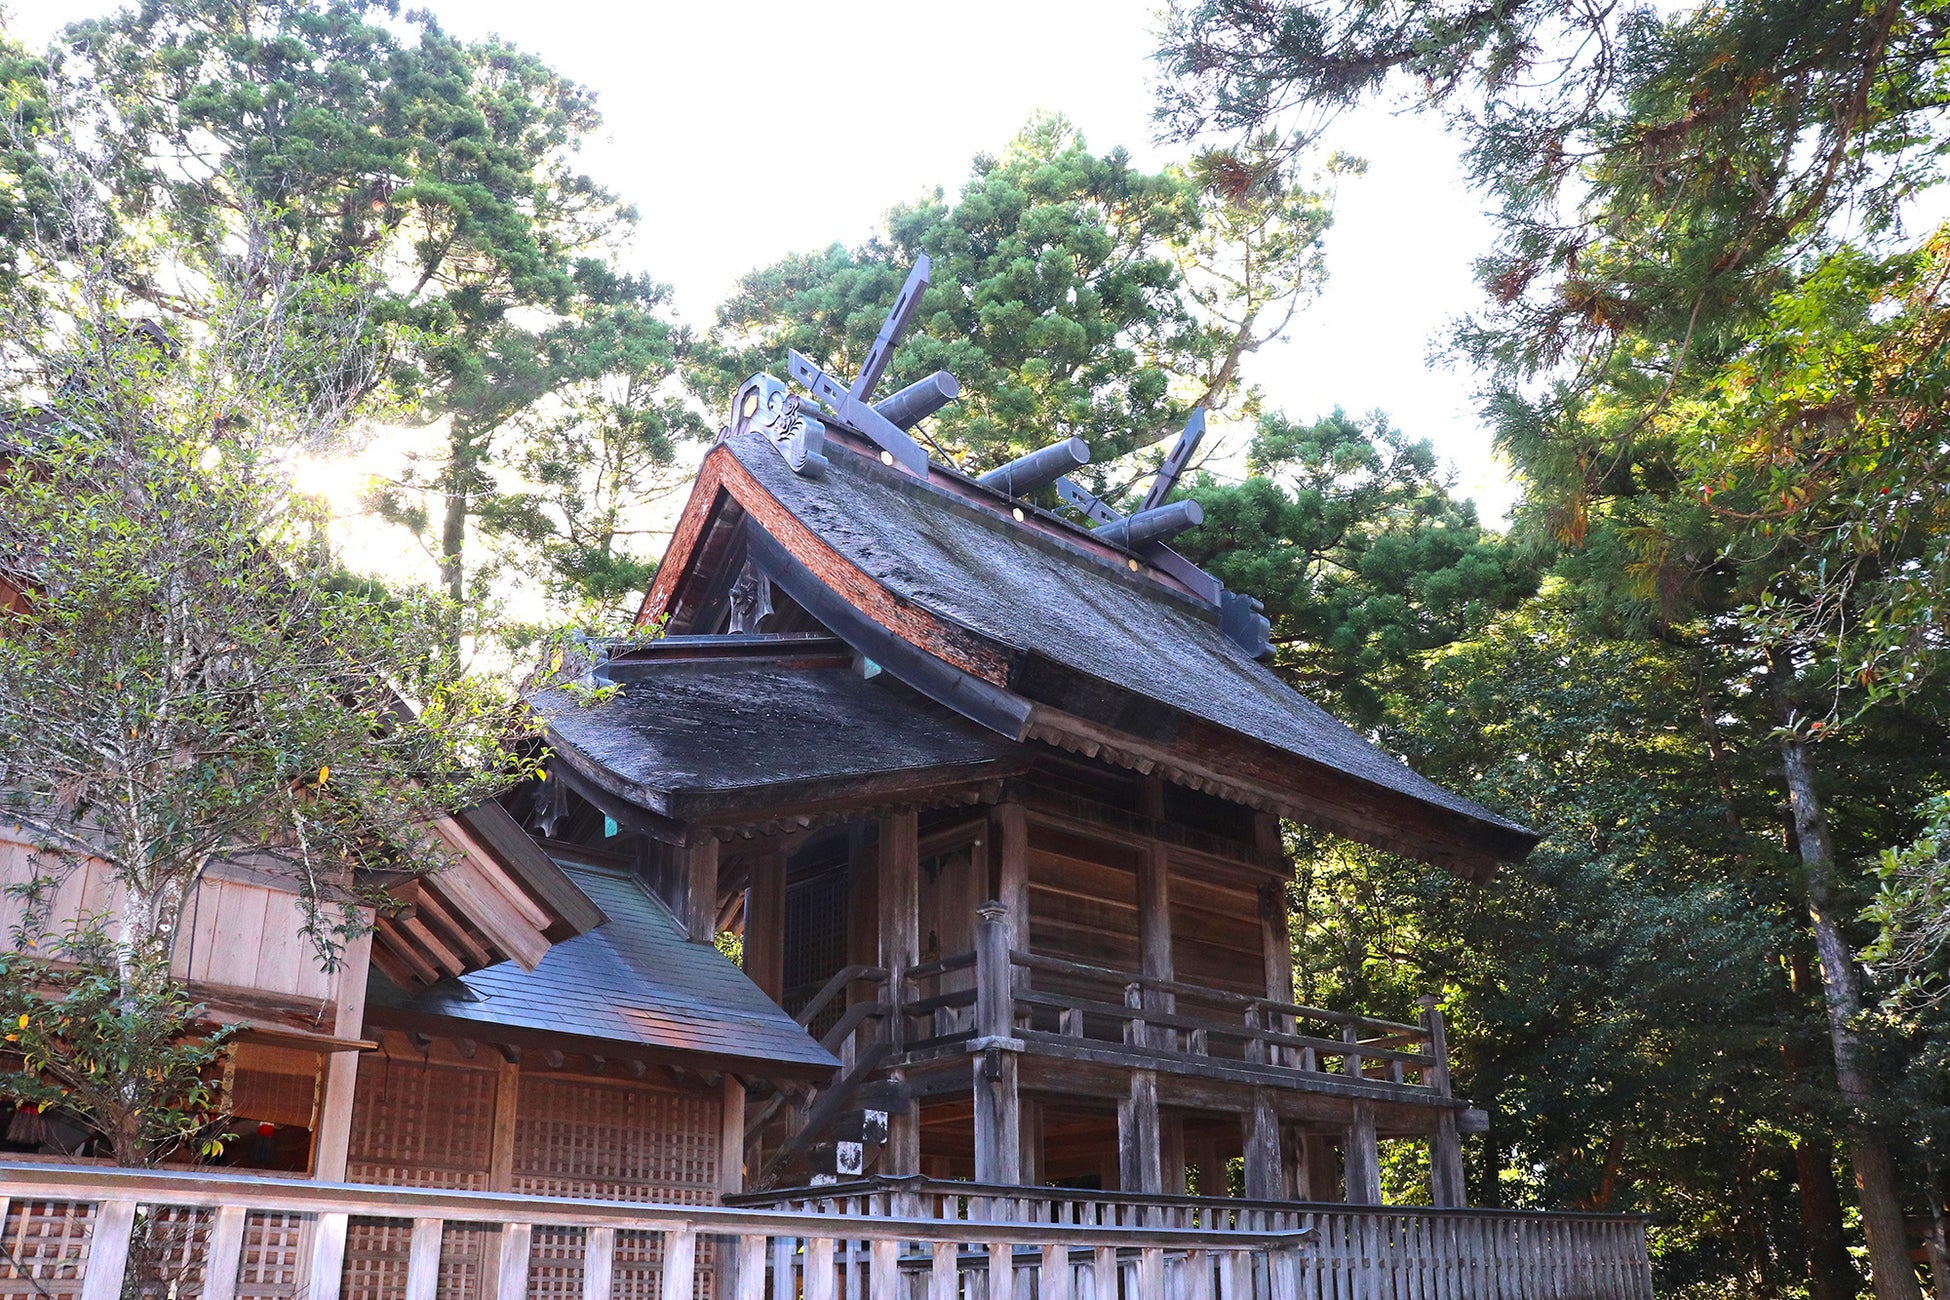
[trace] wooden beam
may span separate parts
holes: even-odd
[[[917,813],[909,807],[880,818],[876,867],[879,920],[878,965],[887,971],[888,1001],[898,1003],[904,996],[906,972],[919,961],[918,912],[919,886]],[[898,1050],[902,1037],[903,1019],[896,1015],[883,1022],[883,1032]]]
[[[683,851],[685,882],[685,921],[687,936],[692,942],[709,943],[715,940],[719,865],[719,845],[715,836],[705,833],[692,834]]]
[[[359,1052],[355,1051],[332,1052],[325,1061],[313,1148],[313,1176],[323,1181],[345,1181],[349,1157],[350,1133],[357,1084]],[[334,1035],[343,1039],[358,1039],[364,1031],[366,990],[373,953],[374,930],[368,928],[345,944],[337,974],[336,1001],[333,1024]],[[370,913],[361,914],[370,926]]]
[[[745,1190],[744,1167],[744,1134],[746,1119],[746,1090],[742,1078],[728,1074],[722,1080],[723,1093],[719,1163],[719,1189],[724,1195],[735,1195]]]
[[[1120,1190],[1148,1194],[1164,1192],[1161,1158],[1156,1074],[1153,1070],[1139,1069],[1131,1071],[1129,1096],[1119,1102],[1118,1121]]]
[[[1026,813],[1022,803],[1011,800],[998,804],[993,810],[990,840],[995,847],[991,860],[997,865],[994,898],[1002,905],[1008,926],[1009,946],[1025,952],[1029,946],[1028,890],[1028,834]]]
[[[772,836],[763,841],[750,857],[750,879],[743,947],[745,974],[776,1003],[782,999],[787,859],[787,842],[784,836]]]
[[[1379,1205],[1381,1201],[1379,1155],[1373,1102],[1359,1101],[1354,1104],[1352,1122],[1347,1126],[1344,1147],[1346,1202],[1352,1204]]]
[[[1285,1192],[1279,1122],[1271,1093],[1266,1089],[1255,1089],[1253,1100],[1253,1109],[1246,1122],[1244,1138],[1245,1194],[1249,1199],[1266,1200],[1283,1199]]]

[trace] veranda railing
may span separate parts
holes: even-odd
[[[200,1172],[159,1172],[21,1162],[0,1164],[0,1230],[19,1230],[0,1259],[0,1293],[49,1300],[122,1300],[146,1294],[178,1300],[252,1300],[261,1293],[338,1300],[345,1294],[347,1234],[354,1224],[389,1223],[404,1227],[404,1300],[440,1300],[443,1236],[456,1223],[492,1229],[499,1240],[488,1263],[497,1300],[525,1300],[539,1271],[558,1294],[566,1272],[580,1277],[571,1294],[586,1300],[615,1300],[618,1234],[650,1239],[633,1257],[654,1259],[652,1293],[666,1300],[693,1300],[702,1294],[734,1300],[1124,1300],[1298,1300],[1305,1232],[1229,1232],[1048,1225],[623,1203],[296,1181]],[[303,1217],[308,1238],[301,1283],[261,1291],[239,1279],[250,1221],[265,1214]],[[147,1238],[137,1225],[167,1219],[170,1284],[132,1269]],[[24,1247],[29,1223],[59,1225],[56,1238],[37,1233],[31,1249]],[[553,1240],[546,1261],[534,1251],[538,1230]]]
[[[1496,1209],[1455,1209],[1156,1195],[1047,1187],[1020,1187],[913,1178],[870,1178],[826,1185],[748,1194],[729,1199],[736,1204],[851,1217],[893,1216],[952,1222],[993,1221],[1099,1228],[1114,1227],[1309,1235],[1309,1245],[1296,1256],[1298,1294],[1308,1300],[1495,1300],[1651,1300],[1653,1293],[1644,1220],[1636,1216]]]

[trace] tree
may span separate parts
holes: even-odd
[[[1541,5],[1486,12],[1433,3],[1388,9],[1334,4],[1263,6],[1217,0],[1179,6],[1162,53],[1174,79],[1160,110],[1175,130],[1294,128],[1296,111],[1329,113],[1381,90],[1393,70],[1413,74],[1465,134],[1471,171],[1496,200],[1504,237],[1480,267],[1490,307],[1458,332],[1459,352],[1481,364],[1497,436],[1531,481],[1524,517],[1535,537],[1572,549],[1559,570],[1635,616],[1636,633],[1677,637],[1740,664],[1716,679],[1711,709],[1742,707],[1755,688],[1771,710],[1777,796],[1788,809],[1809,933],[1819,951],[1835,1071],[1855,1116],[1847,1131],[1878,1297],[1915,1297],[1886,1111],[1864,1037],[1861,974],[1846,912],[1873,857],[1835,845],[1835,782],[1814,760],[1861,704],[1889,698],[1850,656],[1874,644],[1903,662],[1889,681],[1909,690],[1934,654],[1925,611],[1938,509],[1928,499],[1883,501],[1887,477],[1941,440],[1927,392],[1943,365],[1932,345],[1904,348],[1929,311],[1848,310],[1824,322],[1862,268],[1904,259],[1904,204],[1939,175],[1947,19],[1934,5],[1736,4],[1670,12]],[[1876,635],[1831,648],[1821,634],[1838,620],[1878,615]]]
[[[943,368],[961,380],[962,396],[923,427],[926,436],[951,459],[974,471],[1071,435],[1091,445],[1100,487],[1103,463],[1174,434],[1191,408],[1250,413],[1256,401],[1239,376],[1241,358],[1276,334],[1320,278],[1319,241],[1330,220],[1327,197],[1291,181],[1284,170],[1246,154],[1210,159],[1201,171],[1140,172],[1121,149],[1096,156],[1063,118],[1034,119],[999,155],[977,157],[972,177],[952,204],[942,193],[889,211],[883,231],[863,246],[797,256],[748,275],[719,311],[709,355],[692,370],[695,391],[716,410],[752,371],[781,369],[789,347],[844,374],[857,367],[916,256],[933,258],[934,280],[888,372],[887,391]]]
[[[1402,692],[1428,653],[1473,634],[1534,589],[1532,563],[1479,525],[1472,503],[1456,499],[1429,443],[1409,440],[1379,413],[1358,421],[1337,410],[1330,416],[1303,426],[1276,412],[1262,417],[1247,455],[1248,478],[1235,485],[1202,478],[1190,493],[1204,508],[1205,524],[1177,544],[1230,588],[1250,593],[1265,603],[1278,670],[1312,699],[1337,703],[1348,721],[1371,727],[1382,719],[1387,694]]]
[[[212,261],[249,261],[260,245],[240,240],[240,224],[262,212],[270,230],[317,274],[377,263],[387,270],[375,323],[387,326],[391,351],[385,377],[410,401],[401,411],[443,429],[439,451],[373,492],[373,508],[423,541],[455,610],[468,606],[493,565],[476,541],[569,556],[557,586],[567,596],[611,600],[617,571],[641,565],[612,498],[671,460],[671,441],[703,427],[662,390],[685,351],[685,335],[667,319],[667,291],[647,278],[616,273],[610,262],[635,213],[574,168],[574,148],[600,125],[591,94],[530,56],[497,40],[469,44],[446,35],[424,11],[402,17],[384,0],[285,0],[245,5],[225,0],[157,0],[113,17],[72,25],[57,43],[53,69],[61,96],[103,142],[119,221],[164,228]],[[117,274],[160,315],[194,318],[152,263],[136,255]],[[579,473],[578,443],[601,442],[602,465]]]
[[[43,1114],[58,1113],[105,1137],[115,1163],[127,1166],[159,1164],[186,1147],[202,1155],[220,1154],[224,1140],[219,1090],[210,1076],[224,1052],[229,1030],[208,1031],[201,1022],[201,1008],[191,1003],[163,965],[144,963],[124,980],[110,940],[98,929],[83,928],[54,939],[13,936],[19,942],[0,951],[0,1047],[21,1059],[20,1070],[0,1073],[0,1094]]]
[[[41,878],[27,882],[31,939],[45,935],[52,890],[82,862],[104,863],[113,889],[111,930],[75,950],[107,962],[67,989],[95,1006],[101,977],[119,991],[92,1041],[128,1033],[144,1007],[169,1024],[168,955],[186,903],[212,863],[241,857],[293,881],[309,938],[328,967],[379,897],[375,875],[435,871],[446,859],[427,825],[533,772],[511,701],[430,648],[451,614],[436,597],[346,585],[285,477],[293,443],[315,448],[342,434],[374,389],[370,282],[353,269],[321,276],[267,235],[248,286],[202,275],[194,258],[176,264],[169,281],[198,327],[160,325],[124,281],[126,251],[85,150],[55,133],[37,145],[55,160],[59,224],[24,252],[26,269],[0,304],[0,371],[7,403],[0,448],[0,815],[34,842]],[[153,1068],[179,1079],[173,1038],[137,1035],[149,1057],[118,1057],[102,1083],[121,1110],[85,1112],[122,1126],[109,1134],[121,1159],[154,1151],[162,1136],[134,1120]]]

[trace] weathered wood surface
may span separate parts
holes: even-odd
[[[999,1221],[1095,1228],[1152,1224],[1175,1230],[1314,1233],[1307,1248],[1275,1257],[1234,1253],[1222,1245],[1166,1254],[1164,1290],[1125,1292],[1145,1297],[1292,1295],[1312,1300],[1650,1300],[1653,1294],[1644,1220],[1635,1216],[1417,1207],[1369,1207],[1273,1200],[1160,1196],[903,1179],[870,1179],[824,1187],[791,1189],[736,1198],[740,1205],[767,1204],[802,1212],[852,1217],[887,1215],[895,1199],[922,1217],[952,1222]],[[1142,1260],[1119,1256],[1099,1278],[1142,1267]],[[1086,1277],[1098,1264],[1075,1270],[1076,1296],[1091,1295]]]
[[[1417,1026],[1310,1007],[1187,983],[1181,980],[1019,951],[1003,952],[997,934],[985,947],[911,968],[897,985],[903,1046],[910,1055],[964,1049],[969,1042],[1005,1041],[1013,1048],[1119,1062],[1143,1069],[1152,1060],[1194,1064],[1212,1077],[1285,1086],[1343,1087],[1349,1095],[1415,1097],[1440,1106],[1448,1096],[1446,1047],[1440,1043],[1439,1017]],[[941,977],[975,965],[976,990],[946,989]],[[1006,910],[998,909],[996,931],[1006,930]]]
[[[404,1230],[405,1294],[412,1300],[436,1300],[450,1292],[441,1274],[443,1228],[459,1224],[497,1224],[496,1300],[558,1294],[563,1276],[580,1272],[582,1300],[613,1300],[619,1232],[647,1244],[659,1261],[653,1294],[672,1300],[704,1294],[754,1300],[956,1297],[1075,1297],[1115,1295],[1100,1288],[1107,1264],[1134,1296],[1199,1295],[1214,1300],[1300,1300],[1304,1269],[1292,1258],[1308,1249],[1306,1230],[1174,1230],[891,1216],[853,1217],[837,1206],[809,1212],[716,1208],[301,1182],[269,1178],[0,1162],[0,1181],[16,1204],[71,1205],[93,1226],[62,1287],[82,1300],[115,1300],[123,1294],[131,1233],[139,1207],[214,1210],[218,1228],[185,1248],[220,1267],[214,1293],[236,1283],[235,1226],[245,1210],[305,1216],[312,1227],[308,1297],[331,1300],[355,1288],[345,1251],[347,1223],[391,1223]],[[1218,1258],[1236,1261],[1213,1291],[1211,1265]],[[1292,1278],[1267,1290],[1255,1279]]]

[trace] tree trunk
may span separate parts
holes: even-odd
[[[1838,1086],[1851,1111],[1847,1150],[1856,1181],[1876,1300],[1922,1300],[1917,1274],[1910,1260],[1891,1153],[1868,1117],[1877,1097],[1854,1023],[1862,1008],[1860,977],[1851,948],[1837,923],[1833,849],[1816,785],[1807,742],[1794,730],[1795,714],[1787,691],[1787,664],[1776,661],[1769,672],[1780,734],[1783,773],[1806,883],[1807,903],[1818,955]]]
[[[445,496],[440,561],[440,579],[449,597],[457,607],[464,597],[464,564],[465,528],[469,503],[467,491],[457,484],[451,484]]]
[[[1860,1277],[1845,1245],[1843,1211],[1831,1161],[1831,1150],[1826,1143],[1800,1136],[1792,1142],[1793,1170],[1809,1268],[1810,1300],[1852,1300],[1860,1291]]]

